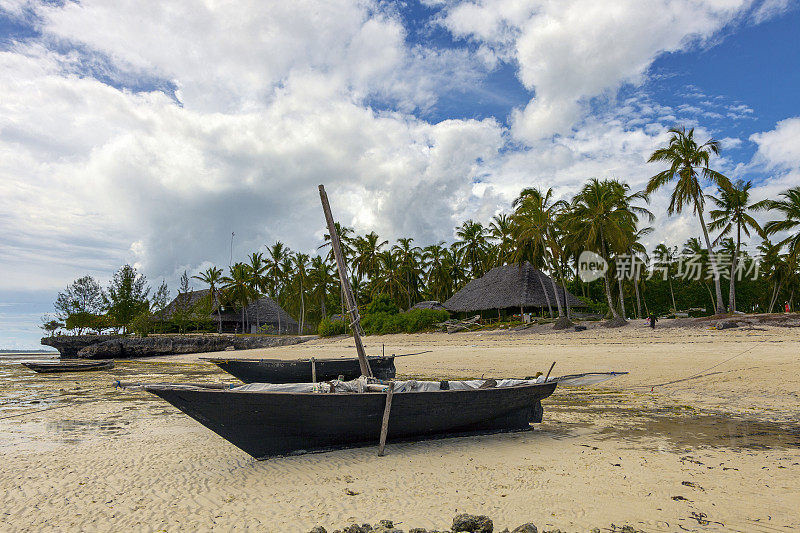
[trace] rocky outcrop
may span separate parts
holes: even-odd
[[[306,338],[296,337],[248,336],[226,335],[156,335],[145,337],[97,336],[64,336],[43,338],[41,343],[57,348],[63,357],[74,357],[94,359],[101,358],[127,358],[223,351],[230,348],[237,350],[291,345],[305,342]]]
[[[102,342],[118,338],[117,336],[109,335],[58,335],[60,336],[43,337],[40,344],[53,347],[57,349],[62,357],[77,357],[80,350],[88,346]]]

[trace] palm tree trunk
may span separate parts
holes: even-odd
[[[543,281],[540,276],[536,275],[539,280],[546,299],[549,313],[551,318],[553,318],[554,317],[550,298]]]
[[[604,282],[608,305],[614,319],[619,318],[619,314],[613,303],[610,286],[609,276],[607,268],[604,274]],[[601,225],[600,231],[601,243],[604,259],[608,261],[606,258],[608,254],[602,226]]]
[[[668,271],[668,278],[671,296],[672,304],[672,308],[673,312],[677,312],[677,309],[674,296],[673,286],[671,276]]]
[[[642,308],[639,287],[639,283],[638,272],[637,270],[636,275],[634,281],[634,285],[637,307],[637,313],[636,318],[641,320],[642,316]]]
[[[736,312],[735,291],[735,275],[737,262],[740,251],[741,226],[737,224],[737,237],[736,250],[731,262],[731,266],[729,284],[729,312],[732,314]]]
[[[304,317],[305,313],[304,298],[302,282],[301,280],[300,287],[301,309],[301,317],[298,334],[302,335],[304,330]]]
[[[621,312],[621,316],[626,319],[627,318],[626,314],[624,298],[623,289],[623,282],[622,277],[619,277],[618,280],[619,297]]]
[[[783,284],[783,279],[781,279],[775,287],[768,311],[768,313],[772,313],[775,305],[777,301],[781,289]]]
[[[714,258],[713,251],[705,222],[703,216],[702,211],[698,206],[697,210],[707,247],[709,260],[712,267],[712,271],[715,273],[714,277],[714,281],[716,297],[716,303],[715,310],[716,314],[724,314],[725,308],[722,295],[720,278],[719,273],[716,267],[716,259]]]
[[[608,271],[606,271],[603,276],[604,280],[605,291],[607,299],[608,306],[613,318],[619,318],[619,314],[617,310],[613,304],[610,286]]]
[[[712,303],[711,308],[715,310],[716,307],[713,295],[707,283],[703,282],[703,286],[707,289],[711,303]]]
[[[558,316],[561,317],[563,316],[563,310],[558,288],[554,277],[551,277],[551,281],[553,288],[558,310]]]

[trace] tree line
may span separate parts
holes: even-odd
[[[487,223],[469,219],[456,229],[454,241],[417,246],[412,238],[400,238],[391,244],[374,232],[358,236],[352,228],[336,225],[356,297],[363,306],[382,294],[403,310],[422,300],[445,301],[468,282],[495,267],[527,261],[549,275],[555,282],[583,299],[589,311],[620,320],[692,309],[699,313],[772,312],[781,302],[792,304],[799,281],[798,258],[800,251],[800,187],[789,188],[774,199],[751,201],[751,181],[732,180],[710,167],[711,157],[721,152],[718,141],[696,142],[693,129],[674,128],[667,144],[653,152],[648,162],[664,165],[642,191],[633,191],[623,180],[590,178],[570,200],[555,200],[553,189],[525,188],[513,202],[509,212],[497,214]],[[221,302],[239,309],[244,330],[246,305],[267,294],[304,326],[344,311],[328,234],[315,255],[293,251],[280,240],[226,270],[213,266],[193,277],[209,289],[209,302]],[[116,274],[104,296],[90,289],[91,297],[60,294],[55,307],[64,314],[66,309],[93,312],[103,309],[118,327],[127,327],[135,316],[160,311],[168,291],[163,283],[150,299],[142,277],[127,265]],[[681,248],[660,244],[648,253],[642,241],[653,229],[654,216],[648,208],[651,195],[662,188],[670,190],[669,215],[690,211],[697,217],[700,236],[688,239]],[[584,282],[578,275],[580,253],[591,251],[606,260],[609,269],[596,281]],[[564,298],[556,297],[546,305],[549,316],[570,317]],[[752,214],[759,209],[778,216],[761,227]],[[758,258],[744,252],[745,239],[758,238]],[[776,243],[769,239],[779,233],[789,235]],[[87,303],[63,306],[63,301]],[[81,287],[92,283],[81,277]],[[741,278],[743,272],[757,275]],[[703,192],[711,186],[715,194]],[[686,276],[690,264],[693,276]]]

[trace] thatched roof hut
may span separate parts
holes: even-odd
[[[417,303],[412,306],[409,310],[420,309],[447,310],[446,309],[443,304],[437,301],[423,301]]]
[[[507,265],[494,268],[482,277],[470,282],[443,304],[446,309],[455,312],[470,312],[486,310],[507,309],[544,308],[548,307],[547,296],[553,308],[557,307],[556,297],[551,278],[527,262],[521,264]],[[570,307],[585,307],[584,303],[569,292],[565,293]],[[557,283],[559,299],[563,299],[564,291]]]
[[[299,324],[287,312],[268,296],[263,296],[252,302],[245,308],[246,332],[255,333],[259,326],[266,325],[272,326],[274,330],[283,333],[297,333]],[[241,332],[242,309],[230,304],[223,304],[218,314],[217,309],[219,303],[216,294],[210,310],[209,318],[215,323],[222,322],[222,332]],[[207,305],[209,296],[209,289],[201,289],[179,294],[173,301],[168,304],[163,313],[164,319],[171,319],[176,311],[180,310],[191,311],[202,305]]]

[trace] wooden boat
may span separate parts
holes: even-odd
[[[22,365],[38,373],[78,372],[83,371],[97,371],[110,369],[114,367],[114,360],[92,360],[70,359],[61,359],[56,361],[36,362],[23,362]]]
[[[551,395],[559,384],[570,381],[549,380],[549,374],[533,379],[421,382],[413,381],[385,383],[375,377],[361,341],[358,307],[347,278],[345,264],[324,188],[320,185],[319,189],[355,343],[360,373],[358,380],[305,383],[253,383],[227,389],[197,385],[150,384],[141,387],[158,396],[254,457],[258,458],[363,445],[379,441],[379,456],[386,441],[416,439],[530,429],[530,422],[541,422],[543,412],[541,400]],[[615,375],[595,376],[588,381],[599,382]],[[572,381],[585,384],[586,377],[570,376]],[[304,363],[306,376],[310,370],[310,361]]]
[[[271,390],[247,390],[248,385],[227,390],[190,386],[157,384],[143,386],[145,390],[158,396],[252,456],[261,459],[275,456],[320,451],[378,443],[388,395],[381,392],[282,392],[277,385]],[[539,383],[515,379],[524,383],[517,385],[462,389],[409,391],[393,393],[388,419],[387,441],[416,440],[436,437],[524,430],[529,429],[531,422],[540,422],[542,418],[541,400],[551,395],[557,386],[556,381]],[[426,382],[440,388],[439,382]],[[401,381],[390,386],[403,386]]]
[[[353,380],[361,375],[360,365],[357,358],[339,358],[286,360],[272,359],[241,359],[203,358],[246,383],[299,383],[317,381],[328,381],[336,379],[343,375],[343,380]],[[369,364],[375,378],[383,380],[394,379],[396,372],[393,355],[386,357],[368,357]]]

